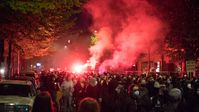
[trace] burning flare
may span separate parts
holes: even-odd
[[[93,68],[99,65],[99,68],[104,71],[110,69],[124,69],[130,67],[137,60],[141,53],[145,53],[149,49],[154,50],[158,48],[156,44],[164,39],[165,29],[165,25],[161,19],[157,16],[159,15],[156,9],[149,4],[146,0],[116,0],[118,1],[112,0],[90,0],[85,6],[90,13],[92,14],[94,22],[93,26],[91,28],[92,31],[97,30],[96,34],[99,39],[96,44],[90,48],[91,59],[90,57],[89,63]]]

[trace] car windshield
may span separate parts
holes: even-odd
[[[0,95],[10,95],[19,96],[28,97],[31,93],[31,91],[30,86],[26,85],[12,84],[0,84]]]

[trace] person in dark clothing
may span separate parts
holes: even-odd
[[[167,105],[168,94],[167,90],[166,85],[161,85],[160,90],[159,88],[159,93],[154,96],[151,98],[152,104],[152,112],[164,112],[163,107],[166,103]]]
[[[86,91],[86,85],[84,79],[80,79],[77,83],[74,88],[74,94],[75,104],[78,105],[82,98],[83,99],[85,97]]]
[[[129,86],[128,91],[130,99],[128,101],[127,108],[127,112],[139,112],[139,105],[138,101],[140,97],[140,95],[139,97],[140,93],[139,89],[137,85],[132,84],[132,85]]]
[[[44,91],[42,92],[38,95],[36,97],[34,101],[33,108],[32,107],[32,112],[54,112],[54,109],[52,99],[49,93],[50,92]]]
[[[193,98],[194,96],[193,104],[192,109],[193,107],[192,111],[195,112],[199,112],[199,88],[197,88],[195,92]]]
[[[100,93],[102,98],[101,107],[101,112],[107,112],[111,111],[110,108],[110,99],[112,95],[109,93],[108,86],[107,82],[104,80],[101,86],[101,87],[100,91],[101,89]]]
[[[100,112],[100,109],[99,104],[96,99],[90,98],[91,97],[87,97],[85,98],[80,101],[80,105],[78,107],[78,111],[76,112]]]
[[[170,90],[169,93],[169,99],[170,97],[168,104],[167,103],[164,107],[164,112],[188,112],[186,108],[187,107],[185,103],[182,99],[182,94],[181,90],[177,88],[174,88]]]
[[[192,102],[196,99],[194,98],[195,94],[194,89],[191,83],[189,81],[186,86],[184,88],[184,98],[187,104],[188,111],[189,110],[192,112],[193,110],[193,106],[195,102]]]
[[[146,82],[147,81],[143,80],[142,79],[141,84],[139,88],[140,93],[139,97],[140,95],[138,102],[139,100],[139,107],[141,107],[142,108],[142,112],[146,112],[151,109],[151,103],[148,90],[146,87]]]
[[[97,99],[99,98],[99,92],[98,89],[99,91],[97,84],[98,83],[96,79],[95,78],[91,78],[88,86],[86,90],[86,97],[91,97]]]
[[[128,97],[127,92],[126,92],[123,84],[119,83],[117,87],[115,89],[116,93],[115,91],[114,99],[113,103],[115,108],[114,107],[114,112],[126,112],[127,111],[127,107],[128,101],[129,100]]]

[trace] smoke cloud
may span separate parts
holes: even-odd
[[[163,21],[159,18],[157,10],[146,1],[148,0],[90,0],[85,6],[88,11],[92,14],[94,23],[91,29],[92,31],[97,30],[96,36],[99,40],[96,44],[90,48],[90,52],[91,56],[90,61],[91,65],[96,66],[98,63],[100,69],[103,70],[108,69],[106,68],[119,69],[127,68],[133,65],[141,54],[145,52],[149,49],[154,49],[158,48],[157,43],[164,39],[164,26]]]

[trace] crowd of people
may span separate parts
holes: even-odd
[[[53,103],[48,104],[51,106],[45,106],[50,108],[53,107],[52,112],[115,112],[199,112],[199,78],[189,76],[179,77],[175,74],[166,75],[168,74],[158,74],[154,73],[150,74],[143,74],[139,75],[131,73],[127,74],[119,73],[105,73],[101,74],[93,73],[86,73],[78,74],[66,72],[42,72],[40,75],[40,91],[47,91],[51,94],[48,95],[41,92],[39,96],[49,96]],[[50,112],[52,111],[41,111],[44,112]],[[41,106],[40,104],[37,105]]]

